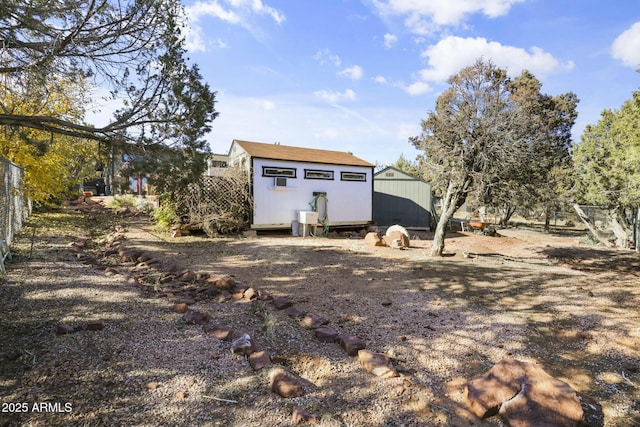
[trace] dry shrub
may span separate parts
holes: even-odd
[[[238,232],[244,229],[248,226],[253,206],[253,201],[250,193],[248,177],[245,171],[239,168],[228,168],[221,175],[213,177],[203,177],[199,183],[190,184],[179,198],[179,204],[185,211],[188,227],[202,229],[210,237],[220,234],[228,234]]]

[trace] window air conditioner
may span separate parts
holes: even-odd
[[[274,186],[277,187],[286,187],[287,185],[287,178],[285,177],[275,177],[274,180]]]

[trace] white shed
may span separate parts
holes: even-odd
[[[249,173],[251,190],[254,201],[254,211],[251,225],[251,229],[267,229],[290,228],[293,222],[299,219],[299,212],[318,210],[320,221],[329,226],[353,226],[366,225],[372,222],[373,198],[373,164],[345,152],[287,146],[283,145],[234,140],[229,151],[229,165],[234,166],[244,166]]]

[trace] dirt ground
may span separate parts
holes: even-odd
[[[368,374],[336,344],[320,342],[296,320],[262,301],[198,301],[190,307],[210,315],[213,322],[249,333],[259,347],[269,349],[275,366],[282,366],[306,380],[305,396],[286,400],[269,391],[268,368],[254,372],[243,356],[231,354],[230,343],[205,336],[201,326],[185,324],[168,299],[141,293],[139,287],[126,280],[134,267],[105,252],[104,237],[81,228],[65,229],[80,213],[65,213],[56,229],[27,225],[19,239],[16,255],[0,288],[1,314],[0,393],[3,405],[0,426],[27,425],[102,425],[290,426],[295,407],[316,415],[320,426],[460,426],[503,425],[498,417],[480,421],[465,409],[463,394],[464,384],[506,357],[540,364],[552,375],[570,384],[580,395],[589,426],[640,426],[640,255],[632,251],[608,250],[580,244],[576,233],[548,234],[517,228],[499,230],[501,237],[488,237],[470,232],[448,235],[444,258],[430,258],[425,254],[431,242],[428,233],[416,232],[407,250],[368,246],[360,237],[317,238],[276,235],[209,239],[202,236],[172,237],[155,231],[144,216],[121,218],[127,229],[122,245],[151,252],[160,260],[213,276],[232,275],[238,283],[280,297],[288,297],[299,311],[319,314],[330,320],[330,325],[364,340],[368,349],[388,354],[402,376],[383,379]],[[105,330],[56,335],[56,326],[61,322],[76,324],[99,319],[105,321]],[[8,403],[28,403],[29,411],[9,413]],[[85,239],[88,245],[79,252],[92,254],[97,262],[88,262],[76,249]],[[45,411],[33,411],[33,403],[56,402]],[[107,266],[120,274],[105,275]]]

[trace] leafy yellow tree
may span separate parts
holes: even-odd
[[[0,128],[0,155],[25,168],[25,194],[33,200],[42,202],[66,196],[72,188],[95,173],[97,143],[36,129],[5,125]],[[83,87],[81,82],[64,82],[65,92],[53,91],[53,87],[61,87],[60,82],[54,82],[49,86],[36,88],[30,87],[17,89],[6,78],[0,85],[0,104],[5,114],[46,115],[52,117],[80,119],[84,115],[82,99]]]

